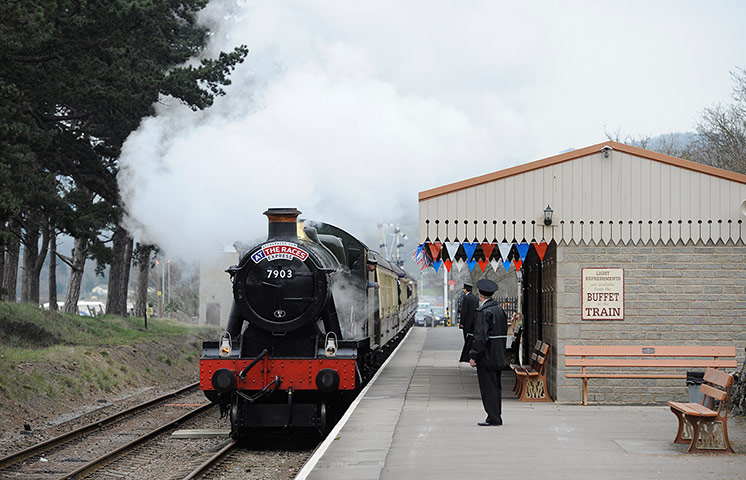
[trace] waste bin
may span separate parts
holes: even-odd
[[[700,372],[688,371],[686,375],[686,383],[688,387],[689,391],[689,402],[692,403],[702,404],[703,400],[703,395],[700,391],[700,386],[703,382],[704,372]]]

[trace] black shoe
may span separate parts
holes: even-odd
[[[501,423],[494,423],[488,422],[484,421],[486,422],[478,422],[477,425],[480,426],[499,426],[503,424]]]

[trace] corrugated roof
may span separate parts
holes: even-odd
[[[615,150],[663,163],[733,181],[746,184],[746,175],[741,174],[691,161],[682,159],[613,141],[608,141],[594,145],[502,170],[419,192],[420,201],[458,191],[467,188],[561,163],[597,153],[607,146]]]

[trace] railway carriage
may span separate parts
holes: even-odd
[[[234,299],[226,330],[218,341],[204,342],[200,366],[200,386],[209,400],[218,404],[230,417],[232,436],[237,439],[260,427],[315,427],[325,434],[412,324],[417,304],[415,281],[400,268],[392,264],[345,231],[329,224],[299,220],[299,210],[289,209],[268,209],[269,231],[267,240],[249,250],[236,265],[226,270],[231,279]]]

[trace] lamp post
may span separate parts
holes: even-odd
[[[158,306],[159,312],[159,318],[163,318],[163,286],[164,268],[158,259],[155,259],[156,265],[158,265],[161,271],[161,283],[159,289],[157,283],[156,284],[157,288],[157,292],[159,307]]]
[[[166,305],[169,305],[170,303],[171,280],[170,277],[170,267],[171,259],[167,259],[167,285],[168,287],[167,292]]]

